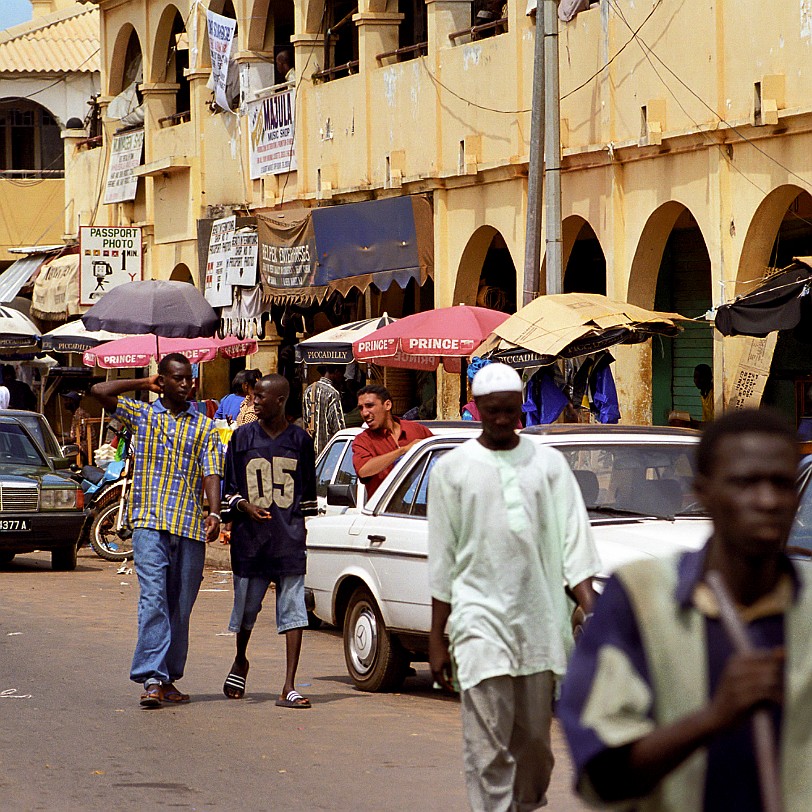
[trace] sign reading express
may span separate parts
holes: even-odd
[[[141,229],[137,227],[102,227],[82,226],[80,230],[80,259],[79,292],[80,304],[84,306],[92,305],[107,291],[121,284],[142,279],[142,244]]]

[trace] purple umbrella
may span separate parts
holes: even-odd
[[[220,319],[202,294],[194,285],[185,282],[158,280],[128,282],[111,289],[81,318],[86,328],[91,331],[104,330],[127,334],[139,334],[150,333],[157,336],[193,338],[214,336]]]

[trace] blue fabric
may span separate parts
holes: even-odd
[[[523,406],[523,411],[526,415],[526,426],[545,425],[555,422],[568,404],[568,398],[558,388],[550,375],[544,371],[534,375],[527,387],[527,399]]]
[[[467,369],[467,376],[469,381],[472,381],[477,372],[492,362],[490,359],[483,358],[476,356],[469,361]]]
[[[190,616],[202,582],[205,557],[205,544],[199,541],[161,531],[138,527],[133,532],[134,563],[139,582],[140,592],[138,608],[138,638],[132,662],[130,676],[133,681],[144,684],[148,681],[173,682],[183,677],[188,650]]]
[[[227,394],[220,402],[214,416],[215,419],[229,419],[235,422],[238,416],[240,407],[244,399],[244,395],[231,394]]]
[[[603,424],[613,424],[618,423],[620,416],[619,403],[615,384],[611,368],[608,363],[599,367],[595,374],[595,380],[593,401],[597,410],[597,420]]]

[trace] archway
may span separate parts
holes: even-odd
[[[7,178],[28,178],[61,177],[64,171],[64,155],[60,127],[55,118],[46,108],[29,99],[21,98],[0,99],[0,174]]]
[[[153,50],[151,81],[177,85],[173,108],[169,116],[189,115],[191,106],[190,83],[185,71],[189,68],[189,42],[183,18],[178,9],[171,5],[165,8],[157,28]]]
[[[563,292],[568,293],[573,292],[606,294],[606,261],[604,253],[596,234],[588,222],[579,216],[573,216],[565,219],[562,225],[565,263],[563,277]]]
[[[295,72],[296,68],[294,50],[291,40],[295,30],[294,19],[294,3],[290,0],[254,0],[251,17],[247,23],[248,49],[269,54],[273,57],[274,67],[273,84],[285,83],[286,77],[276,64],[276,59],[283,50],[287,52],[286,62]]]
[[[664,243],[655,279],[653,302],[643,305],[692,317],[701,317],[711,306],[711,261],[704,238],[690,211],[679,204],[680,208]],[[705,322],[683,323],[684,330],[675,338],[653,337],[652,342],[652,422],[656,425],[665,425],[672,411],[688,413],[693,420],[702,421],[702,403],[700,393],[693,381],[695,367],[701,363],[713,367],[713,338],[710,324]],[[653,233],[663,237],[661,228],[665,218],[661,211],[659,221],[653,225]],[[648,291],[639,279],[641,290],[638,295],[648,298]],[[676,211],[668,203],[668,220]],[[650,290],[650,278],[645,278]],[[645,238],[647,226],[640,240]]]
[[[169,277],[170,281],[179,281],[195,285],[195,282],[193,276],[190,270],[186,264],[182,263],[176,265]]]
[[[137,32],[131,24],[125,24],[119,31],[115,40],[108,76],[108,92],[110,96],[115,96],[134,83],[141,83],[143,79],[143,63],[141,43]]]
[[[517,286],[515,265],[506,243],[500,232],[491,226],[481,226],[470,238],[463,252],[457,274],[454,297],[454,303],[473,304],[510,313],[516,312],[516,294]]]
[[[796,256],[807,257],[812,255],[812,196],[798,187],[789,185],[774,190],[764,199],[754,214],[744,243],[737,282],[734,290],[728,282],[725,299],[729,300],[750,290],[773,271],[788,266]],[[808,416],[807,400],[802,394],[807,385],[812,367],[809,360],[812,355],[812,324],[809,317],[804,317],[796,328],[779,332],[762,402],[777,409],[797,423],[802,416]]]

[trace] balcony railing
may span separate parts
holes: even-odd
[[[427,55],[428,51],[428,42],[422,42],[414,45],[404,47],[382,53],[376,56],[377,61],[382,64],[385,60],[394,58],[397,62],[401,62]]]
[[[171,127],[191,120],[191,111],[184,111],[158,119],[158,123],[161,128]]]
[[[23,170],[0,170],[0,180],[6,179],[10,180],[29,179],[64,178],[64,169],[49,169],[45,170],[35,169],[25,169]]]
[[[359,66],[359,60],[354,60],[341,65],[336,66],[321,71],[315,72],[312,76],[313,81],[328,81],[339,78],[344,75],[351,75],[358,72]]]
[[[494,36],[508,32],[508,19],[505,17],[502,18],[451,33],[447,37],[456,45],[456,40],[470,35],[471,42],[490,36]]]

